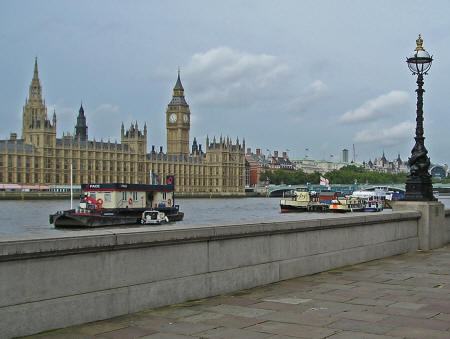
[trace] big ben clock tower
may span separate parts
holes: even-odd
[[[181,83],[180,77],[180,73],[178,70],[178,76],[177,81],[173,90],[173,97],[167,108],[166,115],[167,143],[167,154],[188,155],[189,153],[189,142],[190,120],[190,113],[189,106],[185,100],[184,95],[184,89]]]

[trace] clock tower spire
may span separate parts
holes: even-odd
[[[178,75],[176,83],[173,89],[173,95],[172,99],[168,105],[166,112],[167,145],[167,154],[188,155],[189,153],[189,143],[190,121],[190,110],[184,96],[184,90],[180,78],[180,72],[178,69]]]

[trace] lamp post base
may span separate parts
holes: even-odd
[[[419,249],[424,250],[429,250],[439,248],[445,245],[450,240],[447,236],[445,217],[445,208],[442,203],[434,201],[394,201],[392,207],[394,212],[406,210],[415,210],[421,212],[421,216],[418,220],[418,227],[417,232]]]
[[[406,182],[406,186],[405,197],[401,200],[410,201],[435,201],[438,200],[434,197],[431,176],[424,177],[420,177],[408,176]]]

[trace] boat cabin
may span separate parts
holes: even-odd
[[[117,183],[95,184],[81,184],[80,208],[85,209],[99,209],[136,208],[147,208],[145,209],[172,207],[174,206],[174,180],[173,176],[167,176],[167,185],[128,184]]]
[[[319,194],[319,201],[322,203],[329,204],[333,201],[331,200],[335,200],[340,196],[340,192],[330,191],[321,191]]]

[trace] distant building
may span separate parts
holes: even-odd
[[[309,158],[304,158],[302,159],[295,159],[291,161],[295,164],[296,169],[301,169],[306,173],[310,173],[319,172],[320,174],[324,174],[330,171],[334,170],[338,170],[345,166],[350,164],[343,162],[335,162],[324,160],[316,160]],[[359,164],[355,164],[353,165],[359,166]]]
[[[282,152],[281,158],[278,151],[274,151],[274,155],[268,155],[267,157],[261,153],[261,149],[256,149],[256,153],[252,153],[250,148],[248,148],[245,156],[248,163],[249,172],[248,181],[247,185],[252,187],[258,184],[260,180],[260,173],[267,170],[272,171],[279,169],[290,171],[295,171],[295,166],[289,159],[286,152]]]
[[[383,173],[405,173],[409,171],[408,167],[407,162],[402,161],[399,154],[395,160],[391,161],[387,160],[384,151],[380,158],[376,158],[373,162],[370,160],[366,163],[365,161],[363,164],[364,168],[368,170]]]
[[[348,149],[343,149],[342,152],[342,160],[344,163],[348,163],[349,161],[349,153]]]
[[[23,122],[21,139],[15,133],[11,133],[9,140],[0,140],[0,183],[28,185],[67,185],[71,183],[70,173],[73,168],[73,184],[118,182],[123,183],[152,184],[151,174],[158,175],[162,182],[170,174],[175,176],[175,184],[177,192],[213,192],[229,194],[245,194],[245,140],[241,144],[238,139],[234,142],[229,138],[206,138],[206,147],[204,151],[195,138],[189,151],[190,111],[184,96],[184,91],[179,74],[173,91],[173,95],[165,113],[167,137],[167,153],[163,153],[162,147],[157,151],[153,145],[151,152],[147,152],[147,124],[140,130],[137,121],[126,130],[122,122],[120,142],[88,140],[88,129],[84,107],[80,106],[73,136],[63,134],[62,138],[56,137],[56,111],[49,120],[47,116],[47,108],[42,96],[42,90],[38,74],[38,66],[36,58],[33,77],[29,89],[29,95],[23,108]]]

